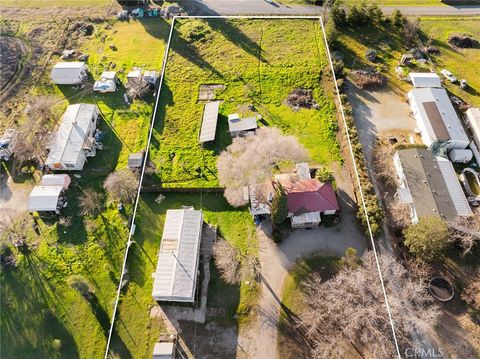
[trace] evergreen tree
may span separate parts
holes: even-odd
[[[288,203],[287,196],[283,188],[280,183],[277,183],[276,186],[275,194],[272,201],[271,212],[272,221],[276,224],[282,224],[288,216]]]

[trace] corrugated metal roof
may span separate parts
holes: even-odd
[[[446,184],[448,191],[453,202],[455,208],[458,216],[468,216],[472,215],[471,209],[469,205],[452,164],[449,160],[441,157],[435,157]]]
[[[194,301],[200,244],[202,226],[203,222],[202,211],[181,209],[177,210],[168,210],[166,216],[159,256],[158,255],[157,269],[153,276],[154,280],[152,294],[153,298],[158,301],[169,301],[190,302]],[[177,247],[172,246],[172,241],[178,241]]]
[[[55,64],[53,68],[54,69],[80,69],[84,67],[85,66],[85,62],[60,62],[56,64]]]
[[[411,72],[409,75],[410,81],[412,82],[413,86],[418,88],[427,87],[441,87],[441,80],[439,76],[435,73],[415,73]]]
[[[88,136],[87,132],[93,118],[98,116],[98,111],[95,104],[76,104],[68,106],[64,114],[56,135],[54,144],[51,149],[46,162],[47,165],[51,165],[55,163],[67,163],[76,164],[77,162],[84,143]]]
[[[219,107],[220,101],[212,101],[214,102],[209,102],[205,104],[202,123],[199,140],[201,144],[202,143],[212,141],[214,141],[216,132],[216,128],[217,124]]]

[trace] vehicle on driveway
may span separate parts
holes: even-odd
[[[447,79],[451,82],[454,83],[458,81],[456,77],[449,71],[447,69],[443,69],[442,71],[441,69],[441,74]]]

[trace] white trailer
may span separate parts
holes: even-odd
[[[87,79],[88,75],[88,68],[84,62],[60,62],[55,65],[52,70],[51,74],[51,78],[54,83],[58,85],[75,85],[79,84],[83,82]]]

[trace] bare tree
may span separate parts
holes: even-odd
[[[223,239],[218,239],[214,245],[214,251],[215,263],[224,281],[230,284],[235,284],[239,283],[243,280],[251,279],[257,277],[259,270],[259,262],[257,257],[248,253],[242,253],[239,248],[235,247],[225,240]]]
[[[394,148],[388,143],[377,142],[374,148],[373,153],[373,164],[375,175],[379,178],[388,186],[396,186],[397,182],[394,165],[392,160],[394,152]]]
[[[135,81],[129,81],[126,85],[127,93],[130,98],[135,100],[136,99],[143,97],[149,90],[150,86],[148,82],[142,79]]]
[[[11,244],[21,252],[26,252],[36,246],[36,242],[32,241],[33,237],[29,235],[29,231],[32,227],[32,221],[31,216],[25,213],[18,218],[14,218],[10,216],[0,221],[0,237],[2,240],[3,244]]]
[[[295,137],[283,135],[280,130],[275,128],[263,127],[257,130],[256,135],[252,136],[240,137],[235,138],[230,146],[224,151],[220,155],[217,161],[217,166],[220,184],[228,190],[229,197],[234,199],[232,205],[242,202],[238,200],[239,191],[245,186],[260,183],[270,178],[275,166],[282,162],[292,162],[303,161],[308,158],[308,154],[305,148],[299,143]]]
[[[102,208],[102,197],[100,193],[96,192],[92,189],[86,189],[81,196],[79,203],[82,215],[86,215],[97,216],[101,212]]]
[[[36,96],[30,101],[25,112],[26,116],[26,120],[20,128],[19,132],[12,143],[12,151],[17,162],[21,164],[31,161],[42,163],[46,153],[46,144],[48,143],[52,125],[51,119],[52,117],[52,108],[56,101],[55,97],[49,96]]]
[[[474,246],[480,239],[480,211],[475,211],[473,215],[468,217],[457,217],[453,223],[449,223],[449,226],[451,234],[450,238],[452,242],[458,243],[463,250],[463,255],[470,253]]]
[[[134,174],[130,170],[126,169],[121,169],[109,174],[104,183],[104,188],[114,200],[127,203],[133,202],[135,198],[137,192],[138,186],[138,181]]]
[[[344,267],[334,278],[323,282],[319,275],[313,275],[306,285],[306,308],[300,316],[299,324],[313,344],[312,351],[312,358],[347,357],[345,351],[354,348],[362,357],[367,354],[373,358],[393,358],[396,354],[389,319],[385,309],[385,302],[373,252],[368,252],[363,256],[362,264],[356,268]],[[412,336],[425,335],[436,323],[440,312],[437,306],[433,305],[433,300],[427,293],[424,283],[412,280],[409,276],[407,270],[390,255],[382,254],[380,258],[391,310],[394,318],[397,339],[402,350],[412,345]]]
[[[232,206],[236,207],[240,207],[245,205],[248,204],[248,198],[245,198],[243,187],[241,188],[226,188],[224,192],[224,195],[227,200]]]
[[[408,45],[409,44],[415,44],[417,39],[417,33],[419,28],[420,22],[418,17],[417,17],[413,19],[408,19],[406,18],[403,25],[403,31],[404,37]]]
[[[398,228],[403,229],[407,227],[411,224],[410,207],[406,204],[402,203],[397,199],[392,202],[388,203],[387,207],[390,214],[390,220],[392,223],[392,225]]]

